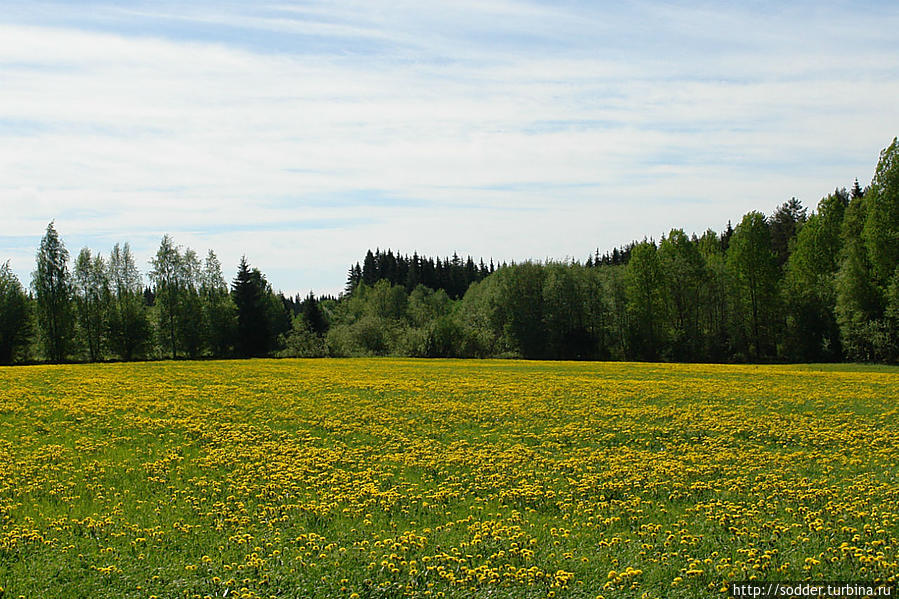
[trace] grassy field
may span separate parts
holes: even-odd
[[[0,380],[0,597],[13,597],[683,597],[722,596],[722,585],[733,580],[896,580],[899,569],[899,370],[883,367],[739,366],[359,359],[148,363],[1,368]]]

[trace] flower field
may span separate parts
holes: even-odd
[[[891,580],[899,576],[899,370],[883,367],[746,366],[355,359],[144,363],[0,368],[0,597],[60,597],[679,597],[726,596],[724,584],[742,580]]]

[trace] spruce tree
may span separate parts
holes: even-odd
[[[269,351],[273,323],[272,318],[276,315],[270,296],[274,298],[264,277],[258,269],[250,269],[246,256],[242,256],[237,275],[232,284],[231,296],[237,309],[237,350],[239,355],[246,357],[263,356]]]

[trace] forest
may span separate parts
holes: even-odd
[[[794,197],[767,215],[753,210],[719,232],[709,229],[699,234],[672,229],[659,240],[643,239],[601,255],[597,250],[583,261],[500,263],[456,255],[444,259],[377,249],[349,268],[346,287],[339,297],[288,296],[275,290],[264,274],[243,258],[229,283],[213,250],[203,258],[165,234],[145,276],[139,271],[128,243],[116,244],[107,255],[83,247],[73,261],[52,221],[42,238],[28,289],[14,274],[7,260],[0,268],[0,364],[11,363],[243,357],[402,356],[706,362],[814,362],[857,361],[896,362],[899,358],[899,141],[883,150],[869,186],[837,187],[810,211]]]

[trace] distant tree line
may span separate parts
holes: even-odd
[[[470,255],[464,261],[455,252],[452,257],[443,259],[420,256],[416,252],[411,256],[395,253],[389,249],[383,252],[378,248],[374,253],[368,249],[361,266],[358,262],[349,270],[345,292],[350,293],[360,284],[371,286],[384,279],[391,284],[403,286],[409,292],[422,285],[433,290],[442,290],[452,299],[460,299],[471,284],[482,280],[494,272],[496,268],[492,259],[486,265],[482,257],[477,264]]]
[[[115,245],[107,257],[82,248],[69,271],[69,254],[51,221],[42,240],[32,278],[31,293],[26,293],[6,262],[0,268],[0,364],[42,359],[51,362],[154,359],[158,358],[247,357],[270,355],[286,347],[284,336],[292,330],[294,318],[310,322],[314,332],[322,336],[327,329],[318,303],[329,298],[289,297],[274,292],[263,274],[243,259],[230,286],[225,280],[220,262],[212,250],[202,261],[193,249],[180,247],[166,234],[151,262],[146,286],[127,243]]]
[[[163,238],[144,282],[127,243],[114,246],[107,258],[82,248],[69,270],[69,254],[51,222],[41,242],[30,288],[27,292],[6,263],[0,267],[0,362],[251,356],[339,356],[394,355],[429,357],[523,357],[527,358],[700,361],[899,361],[899,142],[895,141],[882,152],[871,184],[863,190],[857,180],[849,191],[841,187],[821,200],[811,213],[794,197],[767,216],[754,210],[719,234],[709,229],[699,236],[674,228],[657,242],[645,239],[600,255],[598,250],[584,261],[501,263],[454,256],[441,259],[376,250],[349,269],[346,291],[339,297],[288,297],[274,291],[264,275],[244,258],[229,285],[213,251],[201,260],[192,249],[178,247],[168,235]]]

